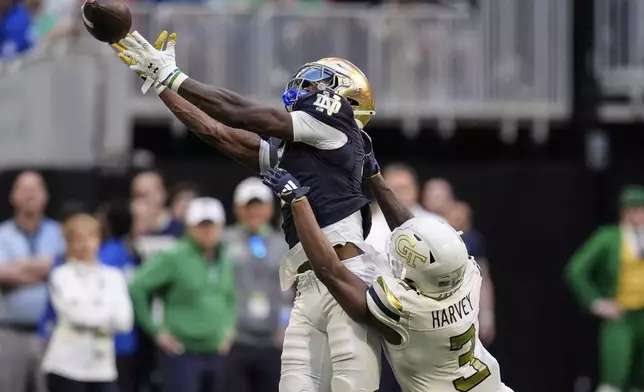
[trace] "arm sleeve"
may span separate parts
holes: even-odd
[[[85,293],[76,286],[65,269],[58,268],[52,272],[49,287],[49,292],[52,303],[56,313],[67,320],[73,325],[94,328],[104,328],[110,325],[110,315],[109,308],[102,306],[94,306],[86,303]]]
[[[259,169],[261,175],[267,174],[268,170],[276,166],[278,162],[278,155],[277,148],[268,142],[264,140],[260,141],[259,156]]]
[[[154,292],[171,283],[174,272],[174,263],[172,258],[165,252],[160,252],[143,263],[140,269],[135,273],[130,286],[130,294],[136,320],[143,330],[151,336],[155,336],[160,332],[160,328],[153,323],[152,313],[149,299]]]
[[[379,276],[371,287],[367,290],[367,303],[369,310],[376,319],[393,330],[401,336],[401,344],[406,344],[409,337],[408,329],[400,322],[405,316],[401,299],[406,289],[402,287],[397,279],[386,276]]]
[[[591,277],[598,263],[604,261],[606,254],[606,231],[601,229],[594,233],[588,241],[579,248],[570,261],[566,269],[566,277],[572,291],[580,302],[586,307],[590,307],[593,301],[601,297],[601,295],[595,283]]]
[[[309,114],[303,111],[295,111],[290,113],[293,123],[293,141],[304,143],[321,150],[332,150],[337,149],[343,146],[347,143],[348,139],[347,135],[335,128],[318,120]]]
[[[113,270],[113,276],[112,280],[114,283],[112,294],[113,294],[113,300],[111,310],[111,323],[114,330],[118,332],[129,332],[133,326],[133,312],[132,305],[128,290],[127,284],[124,276],[119,270]]]

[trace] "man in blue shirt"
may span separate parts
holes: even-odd
[[[45,308],[47,296],[45,279],[54,257],[64,253],[64,242],[59,223],[45,217],[44,212],[49,197],[43,179],[37,172],[29,171],[20,174],[14,183],[10,199],[15,211],[13,218],[0,224],[0,286],[2,290],[0,297],[0,348],[0,391],[13,391],[22,392],[30,384],[36,384],[37,389],[44,388],[38,369],[40,361],[40,346],[37,342],[36,327]]]
[[[31,27],[32,23],[30,14],[22,4],[11,0],[0,0],[0,59],[8,60],[25,51],[32,47]]]

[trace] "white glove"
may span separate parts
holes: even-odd
[[[158,95],[165,90],[166,87],[160,83],[142,73],[138,72],[137,73],[145,82],[141,89],[142,93],[144,94],[154,85],[156,94]],[[111,47],[117,51],[118,56],[128,67],[137,64],[134,60],[124,55],[124,52],[129,49],[124,41],[112,44]],[[162,50],[168,39],[168,32],[164,30],[160,33],[153,46],[157,50]],[[174,33],[170,36],[176,40],[176,34]]]
[[[155,80],[163,85],[171,88],[172,90],[177,91],[182,82],[189,78],[176,66],[175,53],[176,34],[171,35],[167,43],[166,49],[162,51],[155,48],[143,37],[136,30],[123,40],[128,49],[122,53],[135,63],[129,66],[133,70]]]

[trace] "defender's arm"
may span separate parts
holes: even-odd
[[[212,118],[182,97],[167,88],[159,96],[164,103],[181,122],[200,138],[220,151],[253,170],[262,173],[269,169],[277,158],[276,152],[272,151],[270,145],[256,134],[240,129],[235,129],[222,124]]]
[[[410,219],[414,217],[410,210],[400,203],[393,191],[389,188],[381,174],[380,173],[365,179],[365,180],[370,187],[385,218],[389,227],[392,231]]]
[[[391,231],[392,231],[410,219],[414,217],[410,210],[400,203],[393,191],[389,188],[380,172],[380,166],[374,154],[372,138],[365,132],[361,131],[365,151],[363,171],[363,179],[371,189]]]
[[[207,85],[190,78],[182,82],[177,91],[181,96],[212,117],[226,125],[236,128],[240,128],[259,135],[269,137],[276,137],[286,140],[293,140],[293,126],[290,114],[285,111],[261,105],[236,93],[226,89]]]
[[[324,235],[318,224],[307,198],[303,197],[291,203],[294,222],[302,245],[316,275],[348,315],[354,320],[374,327],[386,337],[388,341],[400,341],[400,336],[395,332],[375,318],[370,312],[367,304],[366,293],[367,288],[362,280],[353,273],[340,261],[333,248]]]

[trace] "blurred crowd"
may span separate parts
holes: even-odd
[[[40,173],[27,170],[16,177],[9,196],[15,214],[0,226],[0,391],[116,391],[127,392],[142,391],[276,391],[279,380],[281,346],[295,292],[280,290],[278,268],[287,247],[280,230],[271,224],[277,217],[272,193],[258,178],[250,177],[238,184],[232,196],[236,222],[228,225],[221,201],[201,195],[196,185],[182,182],[167,189],[161,174],[155,171],[143,171],[132,178],[130,199],[109,201],[93,213],[76,209],[59,222],[44,215],[49,200],[47,187]],[[467,245],[487,272],[484,238],[472,226],[469,205],[456,199],[449,183],[442,179],[431,179],[422,188],[413,169],[403,164],[394,164],[384,168],[383,175],[407,206],[417,214],[439,215],[463,232]],[[481,317],[481,335],[489,344],[494,336],[493,298],[490,279]],[[384,242],[378,239],[389,231],[375,205],[372,241],[382,251]],[[383,392],[399,390],[388,370],[383,377]]]
[[[49,194],[42,176],[33,170],[18,174],[9,193],[14,215],[0,225],[0,391],[53,391],[189,392],[216,391],[263,392],[278,391],[281,345],[295,293],[279,289],[279,263],[287,247],[280,230],[271,224],[280,219],[271,191],[255,176],[241,181],[231,196],[235,222],[228,225],[221,201],[200,194],[198,185],[185,182],[167,188],[161,173],[151,170],[138,173],[131,181],[129,199],[108,201],[93,212],[72,209],[60,223],[46,216]],[[603,321],[599,341],[601,392],[620,392],[627,386],[644,385],[641,341],[644,325],[644,186],[627,186],[620,195],[621,219],[618,225],[600,227],[572,258],[565,277],[582,306]],[[470,254],[477,259],[485,276],[479,314],[481,340],[489,347],[495,338],[494,292],[484,236],[474,228],[470,205],[457,198],[449,181],[437,177],[421,183],[413,168],[401,162],[383,167],[382,175],[401,201],[417,215],[443,219],[460,231]],[[373,226],[367,242],[385,252],[389,229],[375,204]],[[400,392],[394,378],[384,360],[381,392]]]

